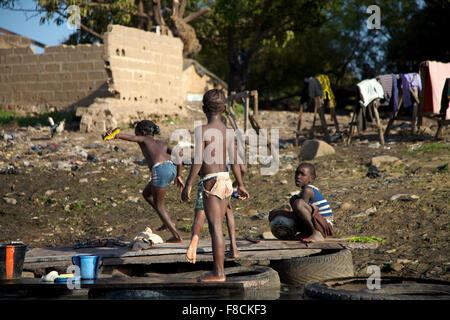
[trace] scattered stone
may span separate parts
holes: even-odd
[[[126,199],[131,202],[136,203],[140,200],[140,197],[136,197],[130,196]]]
[[[416,200],[420,199],[420,197],[416,195],[402,194],[395,194],[397,195],[393,195],[390,199],[392,201],[398,200],[407,201]]]
[[[367,172],[366,176],[370,178],[376,178],[380,176],[379,173],[379,171],[377,167],[373,165],[372,164],[369,168],[368,172]]]
[[[272,233],[271,231],[267,231],[262,233],[262,238],[265,239],[277,239]]]
[[[284,180],[281,180],[280,183],[284,185],[288,184],[288,182],[285,178]]]
[[[370,207],[372,208],[368,208],[365,212],[351,216],[350,218],[356,218],[369,216],[373,216],[376,211],[377,211],[376,207]]]
[[[377,143],[370,144],[369,143],[368,148],[379,148],[381,146],[379,142],[375,142]]]
[[[88,154],[87,156],[87,160],[96,163],[100,161],[97,157],[96,155],[92,154]]]
[[[262,212],[252,216],[251,219],[254,220],[258,219],[261,220],[267,219],[269,215],[269,212]]]
[[[88,179],[87,178],[83,178],[79,180],[79,183],[88,183]]]
[[[402,270],[405,267],[401,264],[397,263],[392,263],[391,265],[390,263],[390,268],[394,271],[398,272]]]
[[[312,160],[319,157],[327,155],[334,154],[335,150],[332,146],[325,142],[320,140],[307,140],[302,144],[299,156],[301,158],[304,160]]]
[[[50,196],[54,194],[54,193],[58,191],[54,190],[48,190],[45,192],[45,196]]]
[[[9,198],[5,197],[2,199],[8,204],[16,205],[17,204],[17,200],[13,198]]]
[[[412,260],[404,259],[397,259],[397,263],[400,264],[404,264],[413,263],[413,262]]]
[[[27,271],[22,271],[21,278],[35,278],[35,276],[33,272]]]
[[[65,161],[59,161],[54,164],[54,167],[55,165],[56,169],[61,170],[71,170],[71,166],[72,167],[70,163]]]
[[[393,156],[381,155],[383,156],[377,156],[372,158],[371,160],[371,164],[374,166],[379,166],[385,163],[401,162],[402,161],[398,158]]]
[[[352,208],[353,208],[353,204],[347,202],[343,202],[345,203],[341,204],[340,208],[344,210],[348,210]]]

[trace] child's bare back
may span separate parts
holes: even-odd
[[[147,162],[149,169],[153,169],[152,168],[154,164],[171,160],[171,158],[168,152],[168,145],[164,142],[153,138],[148,136],[144,136],[144,139],[140,142],[138,144]]]

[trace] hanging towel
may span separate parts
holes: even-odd
[[[305,78],[303,88],[302,87],[301,99],[300,103],[304,103],[306,102],[308,103],[316,97],[322,97],[323,95],[323,91],[322,86],[319,81],[319,80],[313,77],[309,77],[311,78]]]
[[[398,110],[398,95],[397,80],[397,76],[396,74],[392,74],[392,82],[393,80],[392,87],[392,105],[395,112]]]
[[[330,108],[333,108],[335,105],[335,98],[333,92],[331,88],[330,81],[328,76],[323,74],[319,74],[321,75],[317,75],[316,77],[319,81],[322,87],[323,91],[323,98],[324,100],[328,99],[330,104],[329,103]]]
[[[390,74],[386,75],[381,75],[376,77],[376,78],[380,83],[383,88],[384,94],[384,99],[388,102],[390,102],[392,97],[393,82],[392,75],[393,74]]]
[[[408,82],[409,82],[410,86],[413,90],[418,89],[420,92],[422,89],[422,85],[420,75],[417,73],[407,73],[409,74],[404,74],[405,77]]]
[[[442,92],[445,82],[446,78],[450,78],[450,63],[445,63],[434,61],[426,61],[428,68],[428,74],[429,74],[425,80],[424,86],[424,106],[423,108],[424,112],[432,112],[436,114],[440,113],[441,106],[441,102]],[[450,108],[447,108],[446,119],[450,119]]]
[[[443,92],[442,90],[441,105],[440,114],[445,114],[448,109],[450,100],[450,78],[447,78],[444,85]]]
[[[383,88],[379,82],[375,79],[367,79],[369,80],[364,80],[358,83],[357,85],[359,89],[360,93],[361,99],[360,103],[365,107],[369,105],[373,100],[378,99],[383,99],[384,97],[384,93]]]
[[[412,102],[410,89],[410,85],[404,73],[400,75],[401,80],[402,90],[403,106],[406,108],[408,108],[412,106]]]

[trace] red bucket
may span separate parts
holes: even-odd
[[[20,242],[12,242],[8,243],[0,243],[0,279],[20,279],[22,274],[23,267],[27,246]]]

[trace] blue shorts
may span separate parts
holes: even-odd
[[[165,187],[172,182],[173,182],[176,177],[177,171],[174,165],[171,161],[166,161],[168,162],[162,162],[155,164],[152,168],[152,177],[151,182],[150,180],[151,185],[161,188]]]

